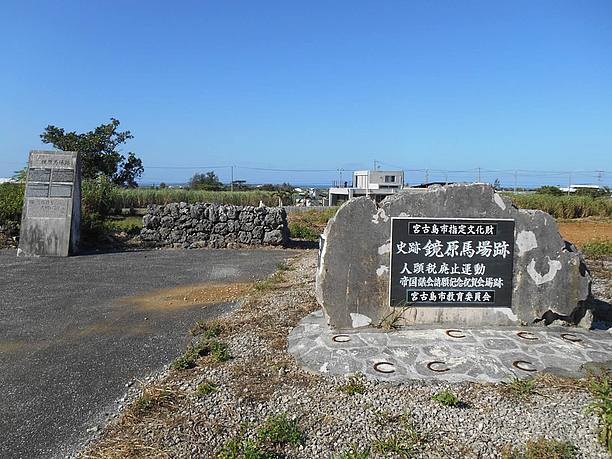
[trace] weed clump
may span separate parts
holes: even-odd
[[[599,417],[599,439],[602,445],[607,448],[608,452],[612,455],[612,373],[606,372],[598,376],[593,375],[589,378],[588,387],[593,399],[589,404],[586,411]]]
[[[218,389],[217,385],[207,380],[203,380],[200,384],[199,383],[196,389],[196,393],[198,396],[203,397],[211,394],[217,391]]]
[[[450,407],[455,407],[461,404],[459,399],[453,392],[446,390],[434,394],[431,398],[432,400],[437,402],[445,406]]]
[[[403,419],[399,430],[390,435],[385,438],[375,440],[373,444],[373,449],[376,453],[383,454],[395,454],[401,457],[412,457],[415,453],[419,451],[427,440],[426,437],[415,429],[411,422]]]
[[[258,438],[262,441],[266,441],[278,445],[292,445],[297,446],[303,444],[303,436],[298,426],[296,421],[291,420],[284,414],[283,414],[269,418],[258,431]]]
[[[511,381],[505,384],[505,391],[511,395],[517,398],[526,398],[536,393],[536,380],[532,378],[521,379],[515,376]]]
[[[573,459],[577,458],[577,449],[572,443],[563,441],[553,440],[548,440],[544,438],[528,441],[524,448],[514,448],[510,445],[502,450],[502,459]]]
[[[273,459],[277,456],[263,449],[255,440],[237,437],[228,440],[217,454],[217,459]]]
[[[367,390],[362,376],[358,375],[353,375],[348,378],[345,382],[337,387],[337,390],[351,396],[357,394],[364,394]]]
[[[223,333],[224,329],[224,325],[218,320],[208,321],[198,320],[190,330],[191,336],[197,336],[201,335],[205,338],[217,338]]]

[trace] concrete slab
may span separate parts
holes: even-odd
[[[526,329],[511,327],[461,329],[419,328],[387,332],[371,329],[338,333],[328,327],[322,311],[316,311],[303,319],[291,332],[288,339],[289,351],[303,368],[317,373],[331,375],[344,375],[359,372],[373,379],[399,382],[416,379],[421,380],[442,380],[452,382],[483,382],[492,383],[506,381],[514,377],[528,377],[540,372],[548,372],[560,375],[579,377],[583,375],[583,366],[592,362],[610,367],[612,363],[612,330],[589,331],[559,327],[535,328]]]

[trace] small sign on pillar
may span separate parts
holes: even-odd
[[[51,151],[31,151],[29,158],[18,252],[18,256],[67,256],[77,252],[80,232],[80,216],[81,180],[79,154],[75,152]]]

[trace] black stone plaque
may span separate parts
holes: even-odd
[[[52,184],[50,190],[49,197],[62,197],[67,198],[72,197],[72,185],[62,184]]]
[[[514,220],[420,218],[398,217],[392,219],[391,232],[391,254],[390,307],[416,306],[501,307],[511,307],[513,270]]]
[[[50,178],[50,169],[34,169],[30,168],[29,170],[28,168],[28,179],[29,181],[38,182],[49,182]]]
[[[54,182],[67,182],[72,183],[74,179],[74,171],[72,170],[63,170],[59,169],[61,170],[55,170],[53,171],[51,181]]]
[[[27,198],[32,197],[49,197],[49,184],[37,183],[28,183],[26,189],[25,195]]]

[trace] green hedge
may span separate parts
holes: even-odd
[[[22,213],[24,194],[24,184],[20,183],[4,183],[0,185],[0,226],[8,222],[20,222]]]
[[[511,199],[517,207],[527,209],[538,209],[548,213],[557,218],[581,218],[594,216],[603,217],[612,217],[612,199],[607,197],[595,198],[587,196],[558,196],[543,194],[510,194]]]
[[[143,208],[151,204],[166,204],[174,202],[185,202],[189,203],[206,202],[221,204],[246,205],[258,206],[261,200],[266,205],[275,207],[278,203],[278,199],[274,193],[265,191],[213,191],[178,189],[155,189],[137,188],[135,189],[115,189],[112,198],[112,207],[116,209],[127,208]]]

